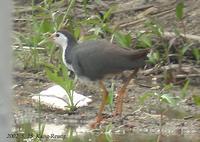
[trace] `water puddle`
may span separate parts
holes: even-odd
[[[148,142],[152,141],[153,142],[158,141],[158,137],[162,142],[199,142],[200,140],[200,136],[198,135],[174,135],[164,136],[160,137],[160,136],[154,134],[150,134],[140,133],[141,134],[135,133],[111,133],[111,131],[100,132],[96,133],[89,129],[85,126],[71,127],[63,125],[49,124],[45,124],[43,128],[42,125],[36,124],[25,123],[21,125],[21,129],[17,129],[21,131],[23,130],[24,132],[24,136],[30,136],[27,138],[24,137],[23,141],[28,142],[34,142],[38,140],[44,141],[47,142],[144,142],[148,141]],[[22,137],[16,139],[16,141],[22,141]],[[16,133],[22,133],[17,131],[16,131]],[[38,128],[40,125],[40,131]]]

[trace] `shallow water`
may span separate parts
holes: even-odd
[[[96,132],[92,131],[86,127],[85,126],[73,127],[62,125],[49,124],[45,124],[45,128],[43,133],[42,136],[39,136],[41,141],[50,142],[158,142],[159,138],[161,140],[159,142],[199,142],[200,140],[200,135],[175,135],[163,136],[161,137],[158,135],[146,133],[112,133],[108,131],[106,132]],[[25,125],[28,129],[30,125],[33,130],[34,128],[34,132],[31,129],[27,132],[26,130],[26,133],[30,134],[35,132],[38,131],[38,124],[33,125],[29,123],[28,125],[28,123]],[[31,141],[34,142],[36,141]]]
[[[157,135],[141,134],[116,134],[110,135],[102,134],[98,135],[92,134],[86,134],[83,136],[77,136],[73,138],[73,141],[76,142],[80,141],[87,142],[156,142],[158,138],[158,136]],[[199,142],[200,140],[197,136],[166,136],[161,138],[162,140],[160,141],[165,142]]]

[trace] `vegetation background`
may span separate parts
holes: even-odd
[[[73,77],[69,77],[60,57],[61,51],[56,48],[49,40],[50,34],[60,29],[66,29],[74,34],[76,39],[80,41],[103,38],[118,45],[123,48],[151,48],[151,52],[148,56],[148,65],[140,71],[137,79],[135,79],[136,84],[131,84],[128,90],[130,99],[126,102],[124,107],[125,113],[123,118],[117,121],[108,118],[108,123],[102,124],[103,129],[99,129],[99,131],[122,130],[139,132],[140,129],[145,130],[146,126],[153,133],[169,133],[175,130],[181,133],[194,133],[198,133],[199,128],[200,104],[200,90],[199,86],[200,82],[200,29],[199,25],[200,9],[199,11],[200,2],[193,0],[188,1],[180,0],[142,0],[96,0],[92,1],[88,0],[36,0],[28,1],[18,0],[16,2],[14,14],[13,48],[14,52],[14,84],[13,88],[15,93],[16,109],[15,114],[15,125],[19,126],[25,118],[32,121],[38,122],[38,118],[47,116],[46,122],[53,122],[55,118],[59,119],[59,124],[68,123],[66,120],[73,119],[77,120],[84,119],[86,123],[95,116],[97,105],[99,101],[98,88],[94,89],[80,84],[75,87]],[[42,107],[33,107],[35,103],[31,101],[31,97],[32,93],[38,93],[42,90],[52,85],[53,83],[60,84],[67,92],[72,101],[73,95],[69,92],[76,90],[87,95],[92,95],[94,102],[86,108],[76,109],[76,104],[71,103],[70,107],[63,112],[57,114],[58,110],[51,110],[51,108]],[[120,84],[123,79],[129,72],[117,77],[113,80],[107,80],[107,85],[110,89],[110,100],[107,112],[113,109],[114,91]],[[44,130],[45,125],[40,125],[41,131]],[[110,127],[110,122],[114,123],[114,126]],[[42,108],[49,111],[41,110]],[[183,123],[185,127],[181,127]]]

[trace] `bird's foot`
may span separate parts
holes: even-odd
[[[113,111],[113,116],[121,116],[122,114],[123,113],[118,110],[116,108],[114,112]]]
[[[103,116],[98,116],[94,119],[96,120],[90,124],[90,128],[94,129],[100,124],[103,119]]]

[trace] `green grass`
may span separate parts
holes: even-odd
[[[68,105],[66,109],[70,114],[72,112],[77,109],[76,105],[78,104],[74,104],[73,101],[74,84],[74,82],[71,78],[70,80],[66,67],[62,64],[57,65],[59,66],[55,66],[51,64],[45,65],[46,67],[46,73],[48,78],[53,82],[59,85],[64,89],[65,89],[66,93],[67,93],[67,97],[69,101],[66,101],[66,102]]]

